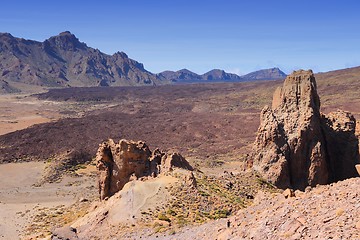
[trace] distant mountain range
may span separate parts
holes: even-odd
[[[146,70],[142,64],[130,58],[123,52],[118,52],[112,55],[105,54],[97,49],[89,47],[70,32],[66,31],[41,42],[17,38],[8,33],[0,33],[0,92],[11,92],[18,91],[13,85],[18,83],[50,87],[76,87],[99,86],[127,86],[158,85],[180,83],[213,82],[229,82],[260,80],[272,80],[285,78],[286,74],[279,69],[275,68],[257,71],[243,76],[240,76],[217,69],[212,70],[202,75],[197,74],[185,69],[177,71],[165,71],[158,74],[154,74]]]
[[[182,69],[176,72],[172,71],[164,71],[156,75],[162,79],[166,79],[174,83],[199,83],[204,82],[202,83],[209,82],[235,82],[244,81],[267,80],[273,80],[284,79],[287,75],[278,68],[272,68],[270,69],[265,69],[254,72],[241,76],[232,73],[228,73],[223,70],[218,69],[214,69],[206,73],[199,75],[186,69]]]

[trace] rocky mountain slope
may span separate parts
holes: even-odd
[[[20,91],[12,86],[10,86],[8,82],[3,80],[0,80],[0,93],[11,93],[18,92]]]
[[[75,36],[69,32],[63,32],[42,42],[27,40],[14,37],[10,34],[6,33],[0,33],[0,80],[10,82],[18,82],[36,85],[55,87],[76,86],[130,86],[166,84],[166,80],[162,79],[151,73],[145,70],[143,64],[131,59],[124,52],[118,52],[110,56],[88,46],[84,43],[79,41]]]

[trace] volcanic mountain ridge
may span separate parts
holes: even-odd
[[[118,52],[112,55],[105,54],[96,49],[89,47],[70,32],[66,31],[56,36],[51,37],[43,42],[22,39],[14,37],[10,34],[6,33],[0,33],[0,80],[10,82],[19,82],[34,85],[57,87],[77,86],[81,87],[96,86],[111,86],[156,85],[168,83],[165,79],[161,79],[155,75],[145,70],[143,64],[131,59],[124,52]]]
[[[120,52],[110,55],[101,52],[100,50],[89,47],[74,35],[67,30],[42,42],[17,38],[8,33],[0,33],[0,80],[1,92],[5,93],[18,91],[28,85],[50,87],[79,87],[102,86],[150,86],[176,83],[213,82],[231,82],[259,80],[265,80],[283,79],[287,75],[277,68],[261,70],[244,76],[240,76],[218,69],[214,69],[202,75],[197,74],[185,69],[177,71],[165,71],[158,74],[154,74],[146,70],[142,64],[128,57],[124,52]]]

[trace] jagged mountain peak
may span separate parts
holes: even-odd
[[[10,38],[14,38],[10,33],[4,32],[0,32],[0,39]]]
[[[51,37],[44,42],[49,42],[52,47],[54,47],[59,48],[63,50],[72,51],[78,49],[83,49],[87,48],[87,45],[84,43],[79,41],[79,39],[73,34],[69,31],[65,31],[56,36]]]
[[[128,56],[125,52],[119,51],[113,54],[113,56],[115,56],[123,58],[128,58]]]
[[[74,36],[74,34],[73,34],[69,31],[66,31],[62,32],[58,35],[61,36]]]
[[[0,33],[0,46],[2,45],[6,45],[10,46],[12,45],[16,45],[17,42],[22,40],[24,39],[19,39],[14,37],[14,36],[9,33]],[[1,51],[1,47],[0,49]]]

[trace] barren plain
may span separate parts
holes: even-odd
[[[241,173],[241,167],[253,141],[259,124],[259,114],[264,105],[271,104],[272,93],[283,81],[265,81],[261,82],[205,84],[177,85],[152,87],[73,88],[55,89],[35,95],[31,93],[19,95],[0,95],[0,150],[1,200],[0,239],[32,239],[49,237],[49,233],[54,227],[66,224],[85,214],[91,202],[97,197],[96,180],[91,163],[99,143],[109,138],[118,140],[123,138],[146,141],[151,148],[171,149],[179,151],[197,169],[207,176],[219,177],[225,172]],[[360,120],[360,100],[358,93],[360,89],[360,68],[353,68],[339,71],[317,74],[318,91],[321,98],[321,110],[328,113],[338,108],[352,112]],[[64,167],[58,167],[58,163],[67,158],[69,153],[74,152],[86,157],[83,161]],[[60,172],[60,177],[50,178]]]

